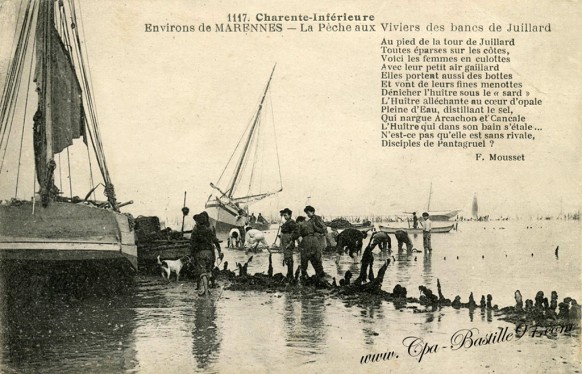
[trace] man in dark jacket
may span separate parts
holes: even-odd
[[[327,229],[321,217],[315,215],[315,209],[311,206],[306,206],[304,211],[310,219],[304,223],[302,222],[292,236],[293,241],[301,237],[302,241],[300,245],[301,251],[301,266],[302,274],[306,275],[308,265],[310,261],[318,277],[323,278],[325,274],[324,272],[321,258]]]
[[[195,272],[199,278],[202,289],[199,294],[203,295],[208,293],[208,280],[211,278],[215,260],[214,247],[216,246],[220,256],[221,255],[220,244],[207,218],[207,214],[202,213],[194,215],[194,219],[196,224],[192,231],[190,243],[191,245],[191,253],[194,260]]]
[[[280,213],[284,220],[284,222],[280,228],[280,239],[281,247],[284,253],[283,265],[286,265],[288,270],[287,275],[287,279],[293,279],[293,250],[295,246],[294,240],[292,239],[292,235],[296,228],[297,224],[292,218],[292,211],[286,207],[285,209],[281,210]]]

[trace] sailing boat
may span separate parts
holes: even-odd
[[[427,207],[427,211],[429,214],[431,221],[448,221],[452,218],[456,216],[460,211],[460,210],[433,211],[430,210],[430,209],[432,194],[432,183],[431,181]]]
[[[259,102],[258,107],[240,139],[216,184],[210,184],[213,190],[207,201],[205,206],[210,218],[211,223],[218,232],[227,232],[235,226],[235,220],[238,213],[241,209],[248,213],[248,204],[258,201],[283,191],[276,138],[273,123],[272,134],[275,138],[272,144],[265,141],[269,131],[268,122],[270,117],[264,109],[275,68],[274,66]],[[265,222],[255,227],[264,230],[269,229],[269,223]],[[267,172],[277,170],[278,174],[270,177]],[[268,162],[274,163],[276,159],[276,165],[268,165]]]
[[[478,220],[479,219],[478,210],[478,205],[476,193],[475,192],[472,204],[472,217],[474,220]]]
[[[118,203],[106,163],[86,63],[87,59],[79,33],[80,23],[76,16],[74,1],[24,0],[21,5],[22,19],[18,20],[13,53],[6,76],[0,109],[1,186],[15,188],[11,199],[0,203],[0,260],[31,265],[34,269],[54,270],[69,266],[74,269],[109,268],[137,270],[137,252],[131,219],[118,210],[129,203]],[[81,198],[73,196],[70,151],[74,147],[85,149],[87,167],[85,174],[90,174],[91,179]],[[31,200],[19,198],[18,191],[25,188],[23,180],[26,156],[31,145],[34,151],[28,163],[32,196]],[[91,168],[93,159],[98,164],[103,181],[95,185]],[[70,197],[64,197],[62,177],[68,170]],[[102,185],[107,201],[95,201],[95,191]],[[5,162],[17,159],[16,164],[8,168]],[[61,158],[67,161],[68,167],[61,167]]]
[[[436,221],[442,222],[443,221],[449,221],[458,214],[461,210],[453,210],[435,211],[431,211],[430,206],[431,206],[432,192],[432,183],[431,181],[428,200],[426,212],[428,212],[430,217],[431,221],[435,222]],[[403,212],[408,214],[412,214],[412,212]]]

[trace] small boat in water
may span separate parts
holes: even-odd
[[[23,0],[21,18],[17,20],[13,52],[5,79],[0,110],[1,188],[3,195],[9,186],[15,194],[0,203],[0,259],[18,264],[33,262],[32,268],[41,271],[61,270],[66,267],[88,271],[95,267],[100,274],[103,269],[121,268],[120,274],[128,274],[137,269],[137,251],[131,216],[120,213],[120,208],[129,203],[118,203],[105,160],[90,83],[84,44],[80,36],[81,20],[76,18],[75,3],[49,0]],[[78,155],[85,156],[85,174],[91,177],[80,197],[74,196],[71,169],[83,161]],[[102,183],[93,183],[92,161],[98,165],[103,179]],[[94,192],[100,185],[104,186],[105,201],[95,201]],[[62,191],[67,188],[71,191],[67,198]],[[22,175],[30,176],[25,186]],[[78,157],[72,161],[75,152]]]
[[[431,221],[436,222],[444,222],[451,221],[451,219],[457,216],[461,210],[452,210],[432,211],[430,210],[432,195],[432,182],[430,185],[429,195],[428,199],[427,210],[426,210],[430,217]],[[413,212],[403,212],[409,214],[413,214]],[[434,233],[434,227],[433,230]]]
[[[275,68],[274,66],[259,103],[258,108],[225,167],[216,185],[212,183],[210,185],[213,190],[205,205],[211,223],[215,228],[217,232],[227,232],[235,226],[235,221],[239,210],[243,209],[248,213],[248,206],[243,206],[276,194],[282,191],[282,184],[276,140],[270,143],[263,138],[269,133],[266,124],[272,116],[267,116],[264,111],[265,99],[268,93]],[[250,226],[263,231],[268,230],[271,225],[267,222],[262,223],[256,222]],[[274,175],[262,175],[272,170],[278,170]],[[276,165],[268,166],[276,160]],[[274,127],[272,133],[274,138]]]
[[[390,234],[394,234],[395,232],[400,230],[408,233],[412,233],[416,234],[418,233],[422,233],[422,227],[417,228],[405,227],[396,227],[379,225],[379,230]],[[455,224],[451,224],[453,225],[438,227],[433,227],[430,233],[447,233],[451,231],[455,226]]]
[[[474,220],[478,220],[479,219],[478,206],[477,197],[475,192],[472,205],[472,217]]]

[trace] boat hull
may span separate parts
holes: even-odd
[[[218,233],[228,233],[233,228],[237,227],[235,224],[238,212],[233,208],[215,201],[209,201],[206,205],[206,210],[209,216],[210,222],[215,228]],[[250,224],[250,226],[262,231],[270,230],[270,224],[268,223],[263,224],[259,223]]]
[[[450,220],[456,216],[457,216],[460,211],[456,210],[451,210],[453,211],[435,212],[429,212],[430,217],[431,221],[436,222],[450,221]]]
[[[421,228],[397,227],[392,227],[379,225],[379,230],[390,234],[394,234],[395,232],[400,230],[409,233],[418,234],[422,233],[423,229]],[[452,225],[439,227],[433,227],[430,233],[448,233],[453,229],[455,225],[453,223]]]
[[[137,247],[135,243],[135,235],[127,216],[119,213],[86,205],[61,202],[52,202],[46,207],[26,201],[0,206],[0,259],[4,261],[41,261],[49,263],[54,262],[83,261],[85,262],[111,260],[129,264],[133,269],[137,271]]]

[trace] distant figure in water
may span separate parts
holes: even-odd
[[[267,222],[263,216],[259,213],[257,218],[257,222],[261,224],[263,224],[267,223]]]
[[[424,250],[427,251],[432,251],[431,240],[432,221],[430,220],[429,215],[426,211],[422,214],[424,221],[422,224],[423,228],[423,242]]]
[[[418,228],[418,218],[415,211],[414,213],[413,211],[413,228],[416,229]]]
[[[249,222],[252,224],[256,223],[257,219],[254,214],[253,212],[249,218]]]

